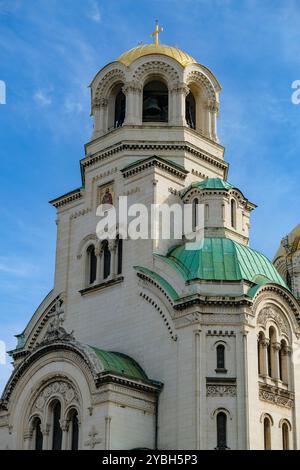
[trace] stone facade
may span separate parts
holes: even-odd
[[[15,368],[0,401],[0,449],[33,449],[40,443],[44,449],[51,449],[56,438],[54,407],[60,403],[60,446],[66,450],[72,447],[76,434],[79,449],[216,449],[264,449],[270,441],[273,449],[282,449],[284,432],[290,448],[299,448],[300,406],[300,367],[294,358],[300,332],[298,303],[265,261],[265,269],[250,275],[241,269],[241,262],[247,267],[247,259],[242,260],[242,250],[248,250],[250,212],[255,208],[238,189],[230,185],[217,186],[201,185],[205,181],[226,182],[228,166],[224,159],[224,149],[218,141],[216,123],[219,110],[220,84],[209,69],[192,61],[183,64],[171,55],[172,47],[140,55],[131,62],[124,58],[111,63],[98,72],[91,84],[94,131],[81,162],[83,187],[51,201],[57,212],[57,244],[54,288],[41,304],[18,339],[18,347],[12,352]],[[205,274],[202,278],[186,279],[187,268],[181,269],[168,256],[171,246],[184,244],[184,240],[123,240],[121,268],[119,246],[115,239],[104,246],[96,237],[97,207],[107,193],[117,206],[119,195],[127,195],[129,203],[155,204],[190,203],[196,198],[206,206],[205,235],[211,240],[221,239],[223,260],[220,273]],[[150,80],[162,81],[168,88],[168,122],[143,122],[143,89]],[[186,114],[186,99],[190,92],[195,96],[195,125],[188,126]],[[120,126],[114,118],[120,91],[126,96],[125,119]],[[235,241],[231,253],[226,252],[226,240]],[[109,250],[110,270],[105,268]],[[225,270],[230,255],[231,270]],[[96,260],[92,272],[91,259]]]

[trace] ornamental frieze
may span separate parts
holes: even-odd
[[[284,335],[289,336],[289,326],[287,321],[283,315],[280,311],[280,310],[275,307],[271,306],[273,307],[267,307],[263,308],[259,314],[257,319],[257,323],[265,328],[268,321],[268,320],[272,320],[275,322],[279,329],[281,334],[286,334]]]
[[[236,395],[236,385],[234,384],[207,384],[206,389],[206,396],[209,397],[225,397],[223,396],[231,397],[235,397]]]
[[[282,390],[277,387],[264,384],[259,384],[259,396],[260,400],[266,401],[275,405],[276,405],[288,408],[292,408],[294,405],[294,394],[286,390]]]
[[[51,383],[44,388],[38,395],[32,407],[33,412],[36,410],[43,411],[44,407],[48,401],[52,397],[56,397],[58,396],[63,399],[66,406],[72,403],[79,403],[79,399],[77,391],[73,385],[65,381],[59,380],[61,381],[56,381]]]

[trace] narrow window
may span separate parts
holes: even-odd
[[[282,426],[282,436],[283,450],[289,450],[289,429],[288,424],[284,422]]]
[[[234,228],[236,228],[236,202],[233,198],[231,201],[231,226]]]
[[[225,369],[225,349],[224,345],[218,345],[216,349],[217,355],[217,369]]]
[[[168,89],[166,85],[162,82],[158,81],[152,81],[145,85],[143,92],[143,122],[168,122]]]
[[[118,237],[118,250],[117,267],[117,273],[119,276],[122,272],[123,254],[123,242],[122,238]]]
[[[268,369],[268,376],[270,377],[272,376],[272,372],[271,355],[271,347],[270,342],[267,347],[267,355],[268,365],[267,363]]]
[[[190,91],[186,98],[186,121],[188,126],[193,129],[196,129],[196,104],[194,96],[192,92]]]
[[[264,449],[267,450],[271,450],[271,423],[269,418],[265,416],[264,421]]]
[[[97,258],[95,252],[95,248],[92,244],[88,249],[87,251],[88,253],[88,262],[89,266],[88,275],[89,284],[93,284],[94,283],[96,279],[97,267]]]
[[[125,117],[126,99],[124,93],[120,90],[116,97],[115,102],[115,111],[114,128],[117,128],[122,126],[124,122]]]
[[[37,450],[42,450],[43,448],[43,435],[41,429],[41,422],[39,418],[36,418],[35,420],[33,430],[34,428],[34,449]]]
[[[104,240],[103,243],[103,255],[104,259],[103,274],[103,278],[106,279],[109,277],[111,270],[111,253],[109,249],[109,245],[107,240]]]
[[[193,212],[192,215],[192,223],[193,231],[195,231],[198,224],[198,204],[199,202],[197,198],[193,200],[192,207]]]
[[[54,403],[53,410],[52,409],[53,417],[52,423],[53,427],[52,446],[52,450],[61,450],[62,444],[62,430],[60,425],[61,413],[61,405],[59,401],[58,401]]]
[[[221,412],[217,414],[217,448],[218,450],[222,450],[227,449],[227,417],[225,413]]]
[[[76,410],[75,410],[72,415],[71,426],[71,450],[78,450],[79,431],[78,414]]]

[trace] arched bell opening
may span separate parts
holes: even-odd
[[[126,104],[126,97],[122,90],[123,83],[119,83],[113,87],[109,96],[108,103],[108,128],[109,130],[117,128],[122,126],[124,122],[125,118]]]
[[[186,106],[185,104],[186,110],[186,116],[185,114],[187,124],[189,128],[196,129],[196,101],[193,93],[190,91],[186,98]]]
[[[143,122],[168,122],[169,107],[168,88],[164,82],[157,80],[153,80],[145,84],[143,91]]]
[[[188,127],[189,127],[206,136],[210,135],[209,112],[207,106],[207,95],[204,89],[197,83],[192,82],[187,85],[190,91],[186,97],[185,106],[185,116]]]

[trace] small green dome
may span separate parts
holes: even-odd
[[[228,182],[220,178],[208,178],[203,181],[198,182],[194,182],[189,186],[181,191],[181,196],[183,197],[189,190],[194,188],[201,189],[214,189],[229,190],[233,188],[234,188],[234,186]]]
[[[129,378],[137,380],[141,380],[147,383],[149,380],[147,375],[135,360],[124,354],[117,352],[110,352],[91,347],[91,349],[95,352],[103,367],[105,372],[109,372]]]
[[[180,271],[184,278],[189,281],[195,279],[211,280],[230,281],[247,280],[256,284],[260,284],[259,279],[266,279],[270,282],[276,283],[282,286],[286,287],[285,283],[271,262],[262,254],[250,248],[230,239],[224,238],[204,238],[203,242],[197,250],[186,249],[185,245],[181,245],[171,249],[165,259],[175,268]]]

